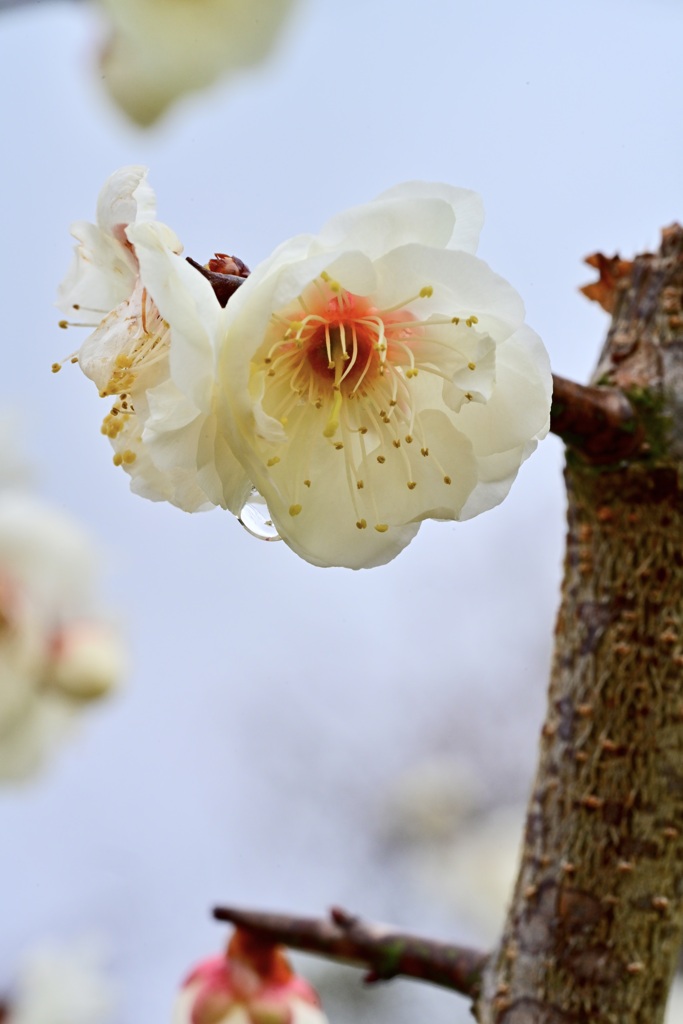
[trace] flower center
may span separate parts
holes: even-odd
[[[128,313],[123,324],[124,340],[112,362],[109,378],[99,397],[116,396],[116,400],[102,423],[101,432],[113,442],[135,414],[131,393],[141,375],[146,376],[168,358],[170,343],[170,329],[168,323],[162,318],[156,305],[144,288],[137,288],[130,300]],[[113,460],[115,465],[129,465],[137,459],[135,452],[127,448],[115,453]]]
[[[430,450],[420,413],[426,391],[416,379],[423,370],[429,392],[429,375],[451,382],[453,372],[444,354],[452,361],[454,348],[450,331],[466,331],[478,322],[476,315],[465,318],[436,316],[420,319],[412,308],[434,294],[430,285],[390,307],[380,308],[371,298],[352,294],[324,273],[303,291],[292,305],[274,314],[266,338],[255,356],[254,372],[263,378],[263,406],[266,413],[280,422],[301,463],[306,459],[307,444],[301,442],[303,432],[318,431],[334,451],[343,452],[344,467],[358,528],[364,529],[370,516],[380,533],[388,529],[378,510],[381,502],[376,499],[368,465],[387,466],[385,477],[395,480],[397,467],[408,490],[415,490],[421,471],[418,463],[427,458],[445,486],[452,483],[452,471],[443,467]],[[306,489],[313,484],[313,472],[301,465],[301,482]],[[298,496],[290,508],[290,515],[299,515],[306,499]],[[282,452],[267,459],[267,466],[277,474]],[[475,370],[475,364],[462,355],[462,365]],[[437,333],[447,329],[449,338]]]

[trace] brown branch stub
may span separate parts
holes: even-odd
[[[308,918],[223,907],[214,908],[213,915],[217,920],[228,922],[291,948],[368,969],[366,981],[371,982],[390,979],[400,975],[433,983],[473,998],[478,994],[481,974],[488,958],[484,953],[461,946],[399,932],[387,926],[366,922],[340,908],[332,908],[329,918]]]
[[[567,445],[581,453],[588,461],[596,463],[613,463],[633,456],[641,449],[643,438],[643,429],[635,410],[626,396],[618,388],[597,386],[585,386],[555,375],[553,379],[554,387],[551,414],[551,430],[563,439]]]
[[[618,293],[624,291],[630,283],[633,266],[633,262],[621,259],[618,255],[607,257],[600,253],[596,253],[587,257],[583,262],[599,271],[599,277],[597,282],[593,282],[580,288],[581,293],[591,300],[596,302],[609,313],[613,313],[616,303]]]

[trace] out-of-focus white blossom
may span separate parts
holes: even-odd
[[[153,500],[166,500],[190,512],[225,504],[224,488],[241,496],[249,493],[250,483],[224,441],[217,438],[213,405],[215,385],[215,348],[224,331],[225,313],[208,281],[178,255],[183,247],[171,229],[155,220],[155,199],[143,167],[131,166],[114,173],[103,186],[97,205],[97,225],[79,221],[71,229],[78,241],[73,262],[59,293],[58,304],[67,317],[96,328],[73,358],[106,398],[114,400],[101,428],[114,448],[114,463],[130,474],[132,491]],[[182,379],[182,391],[174,382]]]
[[[92,616],[94,554],[89,541],[76,526],[54,510],[26,496],[11,492],[0,493],[0,779],[20,778],[32,774],[71,725],[75,715],[87,700],[107,694],[119,681],[124,670],[120,640],[112,628]]]
[[[434,755],[414,765],[397,779],[381,815],[383,829],[388,839],[401,844],[417,844],[421,845],[450,842],[459,833],[465,820],[481,805],[483,798],[483,786],[479,776],[471,765],[456,757],[445,755]]]
[[[101,56],[102,77],[111,96],[130,118],[141,125],[149,125],[183,94],[205,88],[218,78],[262,60],[269,53],[294,0],[100,0],[111,23],[111,34]]]
[[[327,1024],[316,993],[304,979],[294,974],[287,959],[279,948],[238,930],[231,940],[225,955],[209,958],[198,965],[187,978],[178,997],[173,1015],[173,1024]]]
[[[363,568],[387,562],[412,540],[424,519],[463,520],[491,508],[505,497],[521,464],[548,430],[551,389],[549,361],[539,337],[524,323],[524,306],[515,290],[474,255],[483,214],[476,194],[444,185],[414,182],[393,188],[372,202],[334,217],[317,236],[299,236],[281,245],[230,299],[219,385],[225,437],[267,505],[280,536],[302,557],[315,564]]]
[[[33,950],[26,958],[20,969],[14,989],[9,995],[7,1017],[2,1019],[8,1024],[108,1024],[112,1021],[115,1001],[112,987],[103,970],[101,951],[94,944],[85,942],[69,948],[47,946]]]

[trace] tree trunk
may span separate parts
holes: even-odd
[[[683,938],[683,467],[683,230],[677,226],[664,232],[661,253],[639,257],[606,300],[616,308],[595,382],[620,387],[636,406],[643,424],[643,442],[634,456],[597,465],[569,447],[567,460],[568,534],[565,573],[546,718],[541,737],[539,766],[530,801],[520,873],[500,945],[487,966],[475,1014],[482,1024],[662,1024],[668,990]]]

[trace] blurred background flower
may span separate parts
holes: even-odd
[[[101,72],[103,81],[112,98],[131,119],[142,126],[150,125],[184,94],[205,88],[218,79],[262,61],[275,42],[294,0],[99,0],[110,25],[110,34],[101,54]]]
[[[98,616],[94,606],[95,551],[83,531],[60,512],[26,494],[0,488],[0,781],[28,776],[40,766],[77,715],[88,703],[109,693],[122,680],[124,659],[121,641],[113,626]]]
[[[4,1024],[113,1024],[116,1004],[115,987],[107,974],[106,959],[101,942],[91,939],[82,939],[69,945],[43,944],[29,949],[20,961],[14,980],[9,991],[2,993],[2,1005],[0,1017]]]

